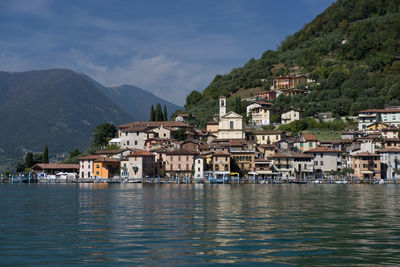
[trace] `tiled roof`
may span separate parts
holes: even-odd
[[[96,159],[95,158],[94,162],[105,162],[116,163],[120,161],[117,159],[112,159],[104,157],[100,157]]]
[[[68,169],[72,170],[79,169],[79,164],[69,164],[51,163],[38,163],[31,167],[33,168],[30,169],[37,169],[35,168],[44,169],[52,169],[56,170],[63,169]]]
[[[365,156],[367,157],[372,156],[379,157],[380,155],[375,153],[365,152],[360,152],[351,156],[354,157],[365,157]]]
[[[305,134],[302,136],[305,141],[317,141],[317,139],[315,135],[309,134]]]
[[[191,128],[194,126],[191,126],[182,122],[172,121],[164,121],[152,122],[146,121],[143,121],[139,122],[134,122],[117,126],[117,128],[121,129],[135,127],[161,127],[159,126],[168,127],[186,127]]]
[[[77,158],[79,160],[93,160],[98,158],[102,156],[99,155],[87,155],[89,156],[85,156]]]
[[[394,113],[399,112],[400,114],[400,108],[395,108],[397,109],[390,108],[392,109],[369,109],[360,111],[357,113]]]
[[[230,156],[230,154],[228,153],[221,152],[217,152],[212,154],[214,155],[212,156]]]
[[[116,154],[121,153],[128,150],[129,149],[121,149],[117,150],[99,150],[94,153],[99,155],[104,154],[102,155],[106,154]]]
[[[167,151],[166,154],[169,155],[194,155],[198,154],[198,152],[189,150],[177,150],[173,151]]]
[[[279,153],[272,155],[267,158],[313,158],[313,156],[311,155],[304,154],[300,153],[288,154]]]
[[[305,153],[339,153],[341,152],[332,148],[326,147],[318,147],[305,151],[303,152]]]
[[[384,148],[379,150],[378,153],[389,153],[391,152],[396,153],[400,153],[400,148],[391,147],[389,148]]]
[[[131,153],[128,155],[126,156],[128,157],[136,157],[149,156],[154,156],[152,157],[156,156],[152,153],[145,151],[138,151]]]

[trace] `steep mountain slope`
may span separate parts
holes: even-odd
[[[24,150],[42,151],[45,144],[48,144],[51,153],[66,153],[75,148],[83,149],[88,146],[93,129],[96,125],[103,122],[124,123],[135,120],[133,116],[121,108],[84,77],[70,70],[62,69],[32,71],[17,73],[0,72],[0,129],[0,160],[4,163],[5,159],[21,155]]]
[[[166,104],[168,114],[171,115],[177,110],[183,108],[158,97],[152,93],[144,90],[138,87],[130,85],[122,85],[115,87],[101,87],[102,91],[117,103],[123,108],[131,114],[135,116],[138,120],[143,121],[149,120],[150,112],[150,108],[152,104],[155,107],[157,103],[160,103],[163,108]]]
[[[217,107],[211,110],[200,108],[208,105],[210,99],[215,99],[220,95],[230,96],[238,91],[261,86],[268,90],[272,82],[274,76],[306,73],[319,83],[309,89],[310,93],[304,96],[281,97],[276,100],[276,107],[281,111],[290,106],[305,108],[307,116],[312,116],[321,111],[331,111],[335,115],[353,115],[361,109],[382,107],[386,105],[400,105],[400,0],[338,0],[298,32],[287,37],[281,44],[277,51],[267,51],[257,60],[253,58],[241,68],[233,69],[229,74],[217,75],[207,88],[203,91],[202,98],[196,98],[196,102],[185,105],[187,112],[192,112],[203,122],[209,120]],[[199,114],[195,112],[199,110],[205,111]]]

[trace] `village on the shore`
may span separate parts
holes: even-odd
[[[334,182],[339,183],[358,182],[395,182],[400,176],[400,150],[399,145],[400,107],[389,107],[382,109],[371,109],[358,111],[358,129],[342,131],[340,140],[318,140],[315,135],[304,133],[297,136],[291,136],[281,130],[268,130],[261,128],[270,124],[275,110],[271,100],[282,94],[288,96],[307,93],[307,90],[298,89],[297,85],[301,83],[306,85],[312,81],[305,75],[275,77],[270,90],[248,99],[247,114],[251,119],[248,124],[241,115],[227,109],[227,99],[223,96],[219,98],[219,113],[214,116],[213,120],[207,123],[206,129],[198,129],[187,123],[189,114],[178,114],[173,121],[138,121],[117,126],[118,136],[108,143],[120,149],[96,151],[93,155],[79,157],[79,164],[38,163],[31,168],[38,178],[44,181],[60,178],[56,173],[64,173],[64,179],[79,182],[143,182],[164,183],[169,182],[204,183],[255,182],[259,183],[306,182]],[[281,124],[287,124],[303,118],[303,109],[290,108],[281,115]],[[184,134],[184,141],[176,136]]]

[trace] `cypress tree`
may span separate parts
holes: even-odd
[[[48,151],[48,147],[46,143],[44,150],[42,158],[42,163],[49,163]]]
[[[155,121],[155,113],[153,105],[151,106],[150,115],[150,121]]]
[[[155,121],[162,121],[163,119],[163,115],[161,105],[159,103],[156,105],[155,114]]]
[[[168,120],[168,115],[166,105],[164,104],[163,116],[163,120],[166,121]]]
[[[33,165],[33,156],[32,152],[28,152],[26,155],[25,160],[25,167],[27,168],[31,168]]]

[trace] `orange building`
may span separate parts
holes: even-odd
[[[362,177],[366,179],[371,179],[373,178],[380,179],[381,177],[380,155],[378,154],[367,152],[361,152],[354,155],[352,155],[352,167],[354,170],[354,175],[357,177]]]
[[[100,157],[94,160],[94,164],[93,173],[94,177],[108,178],[112,178],[116,175],[119,176],[120,172],[120,161],[116,159],[112,159],[103,157]]]

